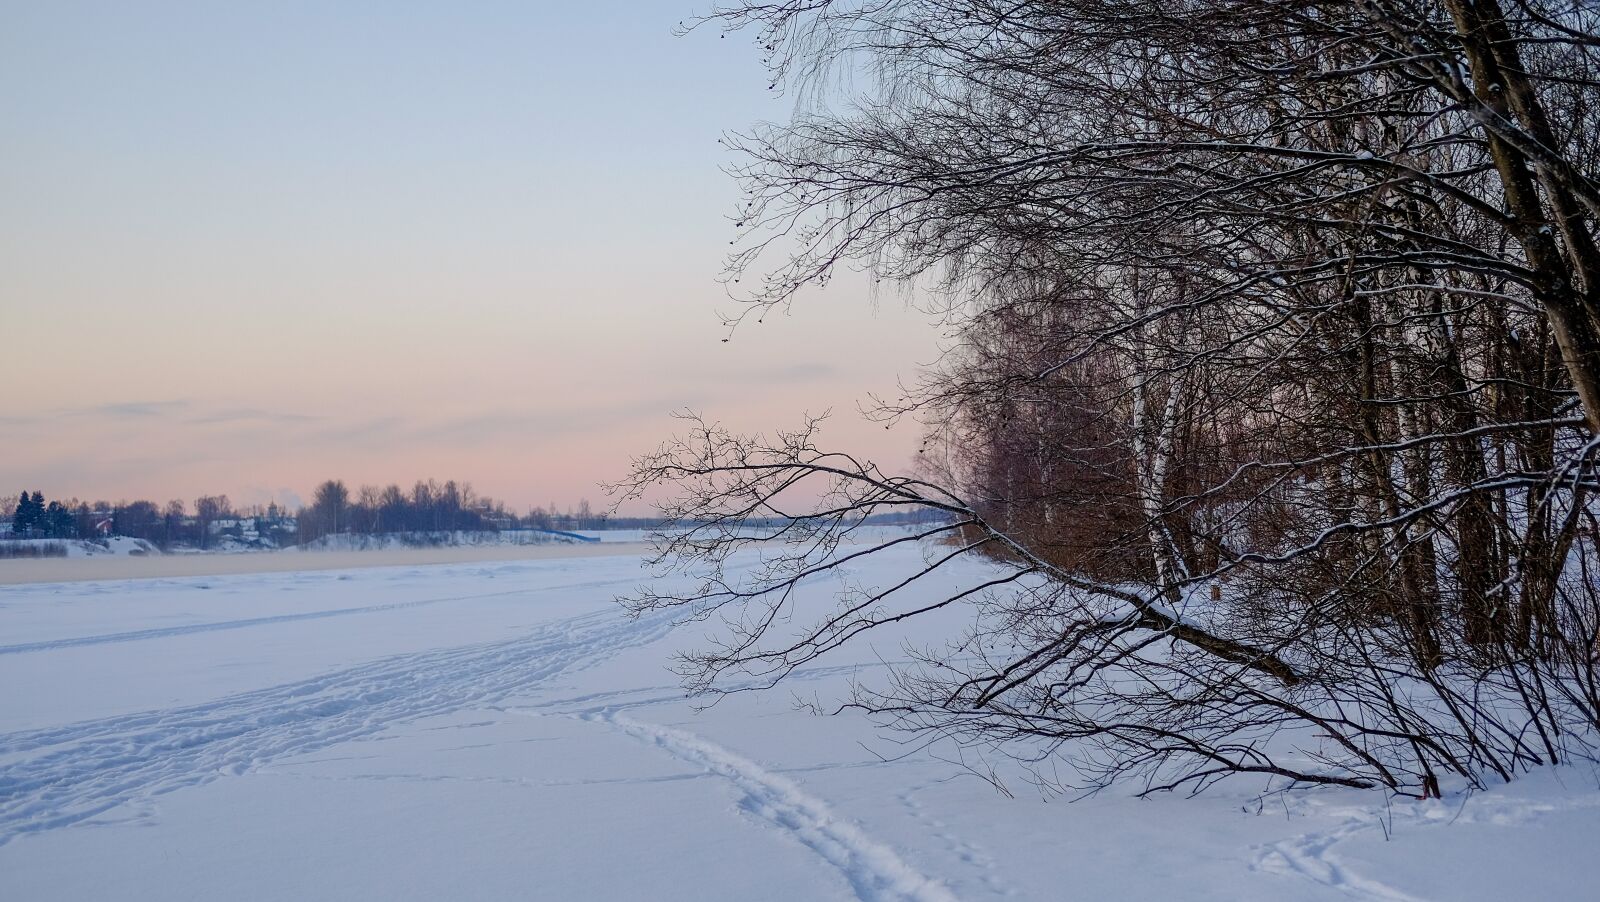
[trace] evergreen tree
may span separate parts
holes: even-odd
[[[59,501],[50,501],[45,511],[40,525],[49,538],[71,538],[75,530],[75,523],[72,511]]]
[[[13,534],[20,537],[26,536],[35,527],[38,515],[34,499],[27,490],[20,493],[16,511],[13,520]]]

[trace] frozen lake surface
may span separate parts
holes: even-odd
[[[360,560],[385,566],[252,573],[199,571],[148,578],[11,585],[0,593],[0,899],[867,899],[1592,899],[1589,859],[1600,844],[1600,793],[1591,767],[1556,768],[1491,792],[1424,803],[1357,791],[1308,791],[1262,797],[1260,783],[1237,779],[1196,798],[1135,799],[1116,789],[1073,804],[1041,798],[1012,773],[1010,799],[955,765],[955,748],[898,744],[859,715],[817,717],[795,707],[795,696],[837,702],[852,677],[871,682],[901,653],[895,644],[862,645],[774,692],[740,694],[700,712],[668,673],[671,651],[698,646],[708,627],[656,615],[630,621],[611,600],[643,580],[637,546],[561,546],[539,558],[494,561]],[[911,548],[856,575],[886,582],[920,553]],[[975,564],[929,592],[984,575]],[[238,560],[312,560],[312,555],[239,555]],[[931,642],[960,620],[928,624]]]
[[[550,542],[541,544],[465,545],[349,551],[300,551],[296,549],[263,552],[162,554],[140,556],[107,554],[96,556],[0,560],[0,586],[47,582],[63,582],[352,569],[374,567],[621,555],[639,556],[648,548],[635,532],[619,538],[608,536],[595,543]]]

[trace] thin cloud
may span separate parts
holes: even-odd
[[[318,417],[302,414],[278,412],[254,408],[222,409],[190,418],[184,422],[195,425],[209,425],[248,422],[258,422],[277,425],[291,425],[316,421]]]
[[[376,442],[387,442],[404,437],[404,427],[409,420],[399,416],[381,416],[352,421],[341,421],[338,425],[310,433],[305,438],[315,446],[319,443],[350,446],[367,447]]]
[[[189,406],[190,402],[183,400],[167,400],[163,401],[115,402],[83,408],[71,409],[62,414],[68,416],[96,416],[118,418],[147,418],[173,415]]]
[[[112,402],[90,406],[57,408],[33,414],[0,416],[0,424],[18,428],[48,425],[64,419],[116,421],[141,420],[174,415],[188,406],[190,402],[183,400],[166,400],[162,401],[130,401]]]

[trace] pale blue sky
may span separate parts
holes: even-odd
[[[933,355],[933,331],[889,301],[874,313],[861,283],[848,280],[724,346],[716,311],[730,309],[715,278],[733,228],[724,217],[738,197],[717,139],[723,131],[788,115],[788,102],[768,92],[751,38],[707,31],[676,38],[672,26],[701,7],[691,3],[50,3],[0,3],[0,324],[29,390],[0,408],[13,451],[0,466],[0,488],[37,487],[51,495],[185,497],[219,490],[252,501],[332,475],[357,483],[453,475],[518,504],[577,501],[671,427],[668,411],[692,405],[747,429],[791,425],[802,410],[838,410],[834,435],[892,463],[908,456],[917,436],[857,422],[852,404]]]

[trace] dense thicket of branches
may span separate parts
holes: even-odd
[[[972,551],[1002,562],[993,586],[934,605],[970,605],[973,630],[861,703],[907,726],[1004,746],[1030,757],[1061,750],[1093,779],[1139,774],[1153,787],[1196,786],[1236,771],[1434,793],[1443,774],[1475,782],[1593,750],[1600,719],[1600,581],[1594,496],[1600,407],[1600,5],[1572,0],[1364,0],[1360,2],[1081,0],[785,0],[735,5],[709,18],[732,30],[755,29],[777,83],[804,97],[792,121],[737,138],[747,190],[731,275],[753,289],[751,310],[786,303],[845,264],[940,291],[957,346],[886,416],[919,415],[932,427],[928,472],[913,481],[817,448],[812,427],[767,442],[705,425],[639,461],[623,491],[678,486],[668,510],[686,526],[662,550],[708,575],[700,593],[635,598],[636,607],[683,605],[727,615],[728,644],[686,662],[695,686],[717,689],[734,673],[776,678],[855,635],[921,612],[896,589],[850,597],[798,635],[787,631],[797,581],[874,549],[848,544],[861,513],[922,503],[949,512],[951,546],[924,573]],[[769,514],[811,482],[827,486],[820,505],[799,512],[786,549],[737,588],[723,577],[744,516]]]

